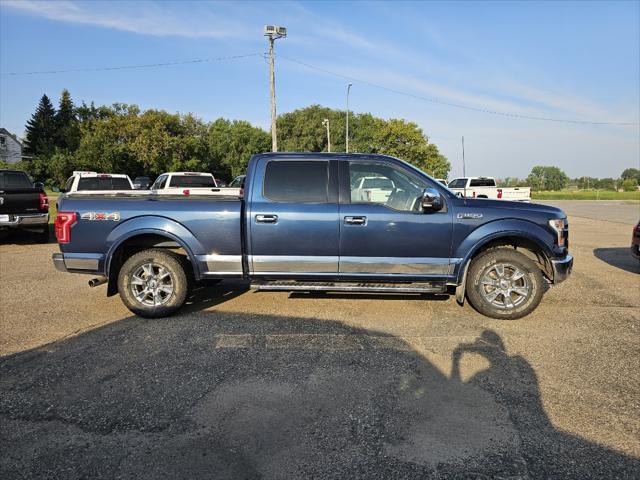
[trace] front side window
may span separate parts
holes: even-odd
[[[385,164],[371,164],[353,162],[349,164],[349,172],[351,203],[370,203],[383,205],[395,210],[409,212],[420,211],[420,200],[424,190],[427,186],[425,182],[396,167]]]
[[[328,161],[270,161],[266,167],[264,186],[264,197],[272,201],[288,203],[328,203]]]
[[[158,177],[154,183],[151,188],[153,190],[159,189],[163,189],[166,182],[167,176],[165,175],[160,175],[162,176]]]

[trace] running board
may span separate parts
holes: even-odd
[[[447,286],[443,283],[364,283],[342,282],[304,282],[282,281],[274,281],[252,284],[251,288],[260,291],[310,291],[338,292],[391,293],[431,294],[444,293]]]

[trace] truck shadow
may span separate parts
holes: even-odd
[[[11,229],[3,231],[0,231],[0,244],[4,245],[8,244],[19,245],[24,245],[39,244],[44,243],[39,240],[37,233],[22,230]],[[48,244],[57,243],[55,235],[54,226],[50,224],[48,225],[49,235],[49,239]]]
[[[612,247],[608,248],[597,248],[593,250],[594,256],[610,265],[632,273],[640,273],[640,261],[632,256],[629,247]]]
[[[327,478],[639,478],[640,460],[554,428],[543,408],[536,373],[523,357],[510,355],[500,336],[489,329],[454,348],[452,354],[443,354],[436,365],[405,340],[376,331],[351,327],[341,322],[302,318],[205,312],[156,321],[132,317],[68,339],[0,359],[0,475],[4,478],[48,477],[65,478],[308,478],[320,476]],[[442,338],[424,337],[421,351],[443,351]],[[469,358],[481,358],[480,366],[467,367]]]

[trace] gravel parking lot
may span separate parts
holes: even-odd
[[[35,245],[9,238],[0,248],[0,478],[493,478],[640,478],[640,263],[629,255],[632,225],[640,216],[639,204],[601,205],[552,202],[569,213],[571,250],[576,260],[572,278],[547,293],[540,307],[529,317],[508,323],[489,319],[447,297],[254,293],[238,282],[227,282],[195,292],[189,306],[177,317],[150,321],[131,316],[117,297],[105,298],[105,286],[91,289],[85,284],[90,277],[57,273],[49,260],[57,245]]]

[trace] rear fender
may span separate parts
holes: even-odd
[[[165,217],[155,216],[146,216],[142,217],[137,217],[123,222],[111,231],[106,239],[106,243],[108,250],[105,263],[105,272],[108,276],[111,268],[111,263],[114,254],[121,245],[127,240],[136,236],[147,234],[153,234],[165,237],[169,240],[174,241],[184,249],[193,267],[195,276],[199,279],[201,275],[195,255],[203,252],[203,247],[194,235],[185,227],[179,223]]]

